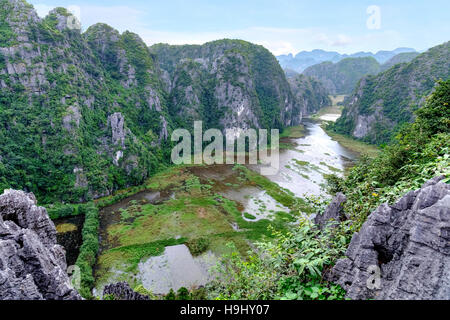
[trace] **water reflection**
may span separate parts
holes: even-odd
[[[321,127],[319,123],[308,121],[304,123],[306,131],[305,137],[291,140],[294,145],[293,149],[285,149],[280,151],[280,169],[277,175],[266,176],[272,181],[289,190],[299,197],[305,194],[319,195],[324,193],[321,187],[325,184],[325,180],[324,175],[334,173],[342,176],[345,169],[357,158],[357,154],[351,152],[343,147],[337,142],[331,139]],[[259,166],[250,166],[250,168],[259,172]]]

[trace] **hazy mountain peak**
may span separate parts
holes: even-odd
[[[333,51],[327,51],[320,49],[315,49],[311,51],[302,51],[295,55],[291,54],[279,56],[277,57],[283,69],[290,69],[298,72],[302,72],[309,67],[326,61],[330,61],[336,63],[343,59],[348,58],[371,57],[375,58],[379,64],[383,64],[396,55],[400,53],[409,52],[416,52],[416,50],[409,48],[398,48],[392,51],[386,50],[381,50],[376,53],[362,51],[351,54],[343,54]]]

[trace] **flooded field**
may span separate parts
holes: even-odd
[[[80,215],[81,216],[70,217],[58,219],[54,221],[55,226],[57,231],[57,243],[64,247],[66,251],[66,260],[68,266],[74,265],[77,259],[82,242],[82,231],[84,220],[84,216]]]
[[[179,245],[166,247],[164,253],[159,256],[150,258],[143,262],[139,263],[138,270],[137,279],[141,281],[143,286],[155,294],[166,294],[172,289],[176,291],[182,287],[189,289],[194,289],[207,284],[211,277],[210,271],[212,267],[216,265],[217,259],[213,253],[209,252],[197,257],[193,257],[186,245]]]
[[[292,147],[280,151],[280,170],[276,175],[251,179],[242,171],[231,165],[196,166],[170,170],[167,174],[155,177],[150,191],[144,191],[101,210],[100,215],[100,251],[96,269],[97,287],[96,292],[101,292],[103,286],[112,282],[127,281],[135,285],[139,284],[156,294],[167,294],[169,290],[184,287],[191,289],[205,285],[210,280],[212,267],[217,263],[219,256],[225,252],[226,244],[232,241],[242,254],[252,246],[251,242],[267,235],[267,226],[272,223],[280,227],[296,220],[291,214],[290,200],[308,195],[324,195],[325,174],[343,175],[344,171],[358,156],[330,138],[317,122],[305,122],[305,135],[300,138],[290,138],[288,142]],[[247,166],[256,177],[260,170],[258,165]]]

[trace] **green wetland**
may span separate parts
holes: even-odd
[[[244,257],[252,247],[254,242],[272,237],[272,229],[281,230],[297,222],[298,218],[315,212],[314,199],[329,199],[324,188],[326,175],[335,174],[342,176],[358,157],[357,153],[335,141],[323,130],[319,122],[306,121],[303,127],[291,128],[283,137],[281,143],[289,147],[280,149],[280,170],[275,176],[260,176],[260,165],[219,165],[181,166],[170,168],[152,177],[140,191],[100,210],[99,215],[99,250],[94,269],[95,284],[93,294],[100,297],[104,285],[120,281],[128,281],[132,287],[142,286],[154,294],[163,295],[183,287],[193,290],[206,284],[214,277],[221,277],[214,269],[221,256],[236,250]],[[77,229],[68,228],[74,217],[56,220],[56,225],[64,232],[67,227],[72,237],[59,236],[70,256],[75,254],[73,240],[81,230],[82,220],[78,221]]]

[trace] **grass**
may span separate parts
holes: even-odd
[[[111,239],[115,239],[121,247],[122,246],[152,242],[176,236],[180,236],[190,239],[197,238],[201,236],[210,236],[211,234],[232,231],[232,228],[227,220],[220,211],[215,200],[212,196],[187,196],[176,199],[167,201],[166,203],[157,206],[149,204],[143,205],[140,214],[133,222],[129,223],[124,222],[110,226],[108,229],[108,233]]]
[[[341,115],[342,113],[343,107],[339,106],[331,106],[320,109],[316,114],[315,114],[310,117],[313,119],[319,119],[323,116],[329,114],[337,115]]]
[[[365,154],[370,157],[374,158],[380,153],[380,149],[373,145],[368,144],[357,140],[348,136],[342,135],[327,129],[325,124],[323,124],[322,127],[330,137],[334,140],[338,142],[344,147],[360,155]]]
[[[131,285],[135,279],[138,264],[142,259],[162,254],[165,246],[184,243],[188,244],[192,254],[197,255],[207,250],[211,250],[216,256],[229,253],[231,249],[227,244],[231,242],[244,257],[250,248],[250,242],[264,239],[272,236],[269,225],[278,230],[285,230],[288,223],[297,220],[290,213],[275,213],[273,220],[247,221],[243,218],[243,214],[238,208],[238,203],[220,196],[214,192],[215,181],[202,181],[187,168],[177,168],[165,171],[150,179],[146,185],[151,190],[157,190],[166,189],[176,193],[174,198],[157,205],[146,203],[133,203],[126,209],[120,210],[120,221],[109,226],[107,230],[109,244],[113,243],[116,247],[102,253],[98,258],[96,277],[97,285],[104,283],[109,279],[128,281]],[[236,171],[237,178],[228,187],[237,188],[250,185],[263,189],[276,200],[282,204],[295,208],[299,201],[293,194],[267,179],[243,166]],[[246,213],[246,219],[255,220],[255,217]],[[233,225],[238,226],[238,230],[233,229]]]
[[[252,220],[256,220],[256,217],[253,215],[247,212],[244,212],[244,217],[247,219]]]
[[[339,106],[338,104],[339,102],[343,102],[345,98],[345,95],[337,95],[335,96],[331,95],[329,96],[332,102],[332,105],[321,109],[315,114],[311,116],[311,119],[319,120],[321,117],[327,114],[340,115],[342,114],[343,106]]]
[[[320,162],[321,165],[326,167],[331,171],[335,173],[339,173],[343,171],[337,168],[327,164],[324,162]]]
[[[287,207],[291,207],[296,203],[296,198],[293,193],[286,189],[284,189],[279,186],[265,177],[260,175],[241,165],[236,165],[235,168],[251,185],[257,186],[266,191],[270,196],[283,205]]]
[[[96,273],[97,283],[105,283],[112,275],[114,269],[122,269],[125,273],[121,279],[129,281],[137,271],[138,264],[145,258],[156,256],[163,254],[166,246],[170,246],[182,244],[186,242],[186,239],[174,239],[172,238],[153,242],[120,247],[111,249],[103,253],[99,257],[97,263],[97,268]]]
[[[305,127],[302,125],[298,125],[300,126],[296,126],[285,128],[284,131],[280,134],[280,138],[287,138],[298,139],[304,137],[306,133],[305,131]]]
[[[185,166],[174,166],[157,173],[147,180],[143,185],[132,187],[125,189],[117,191],[112,195],[97,199],[94,202],[100,209],[114,204],[126,198],[134,195],[145,190],[152,190],[163,191],[168,189],[172,187],[177,187],[181,186],[186,178],[184,171]]]
[[[284,206],[294,211],[300,210],[305,213],[309,213],[313,212],[313,208],[312,208],[302,199],[297,197],[290,191],[286,189],[282,188],[277,184],[271,181],[267,178],[256,173],[245,167],[240,165],[236,165],[234,170],[238,170],[243,177],[251,184],[259,187],[267,192],[267,194]]]

